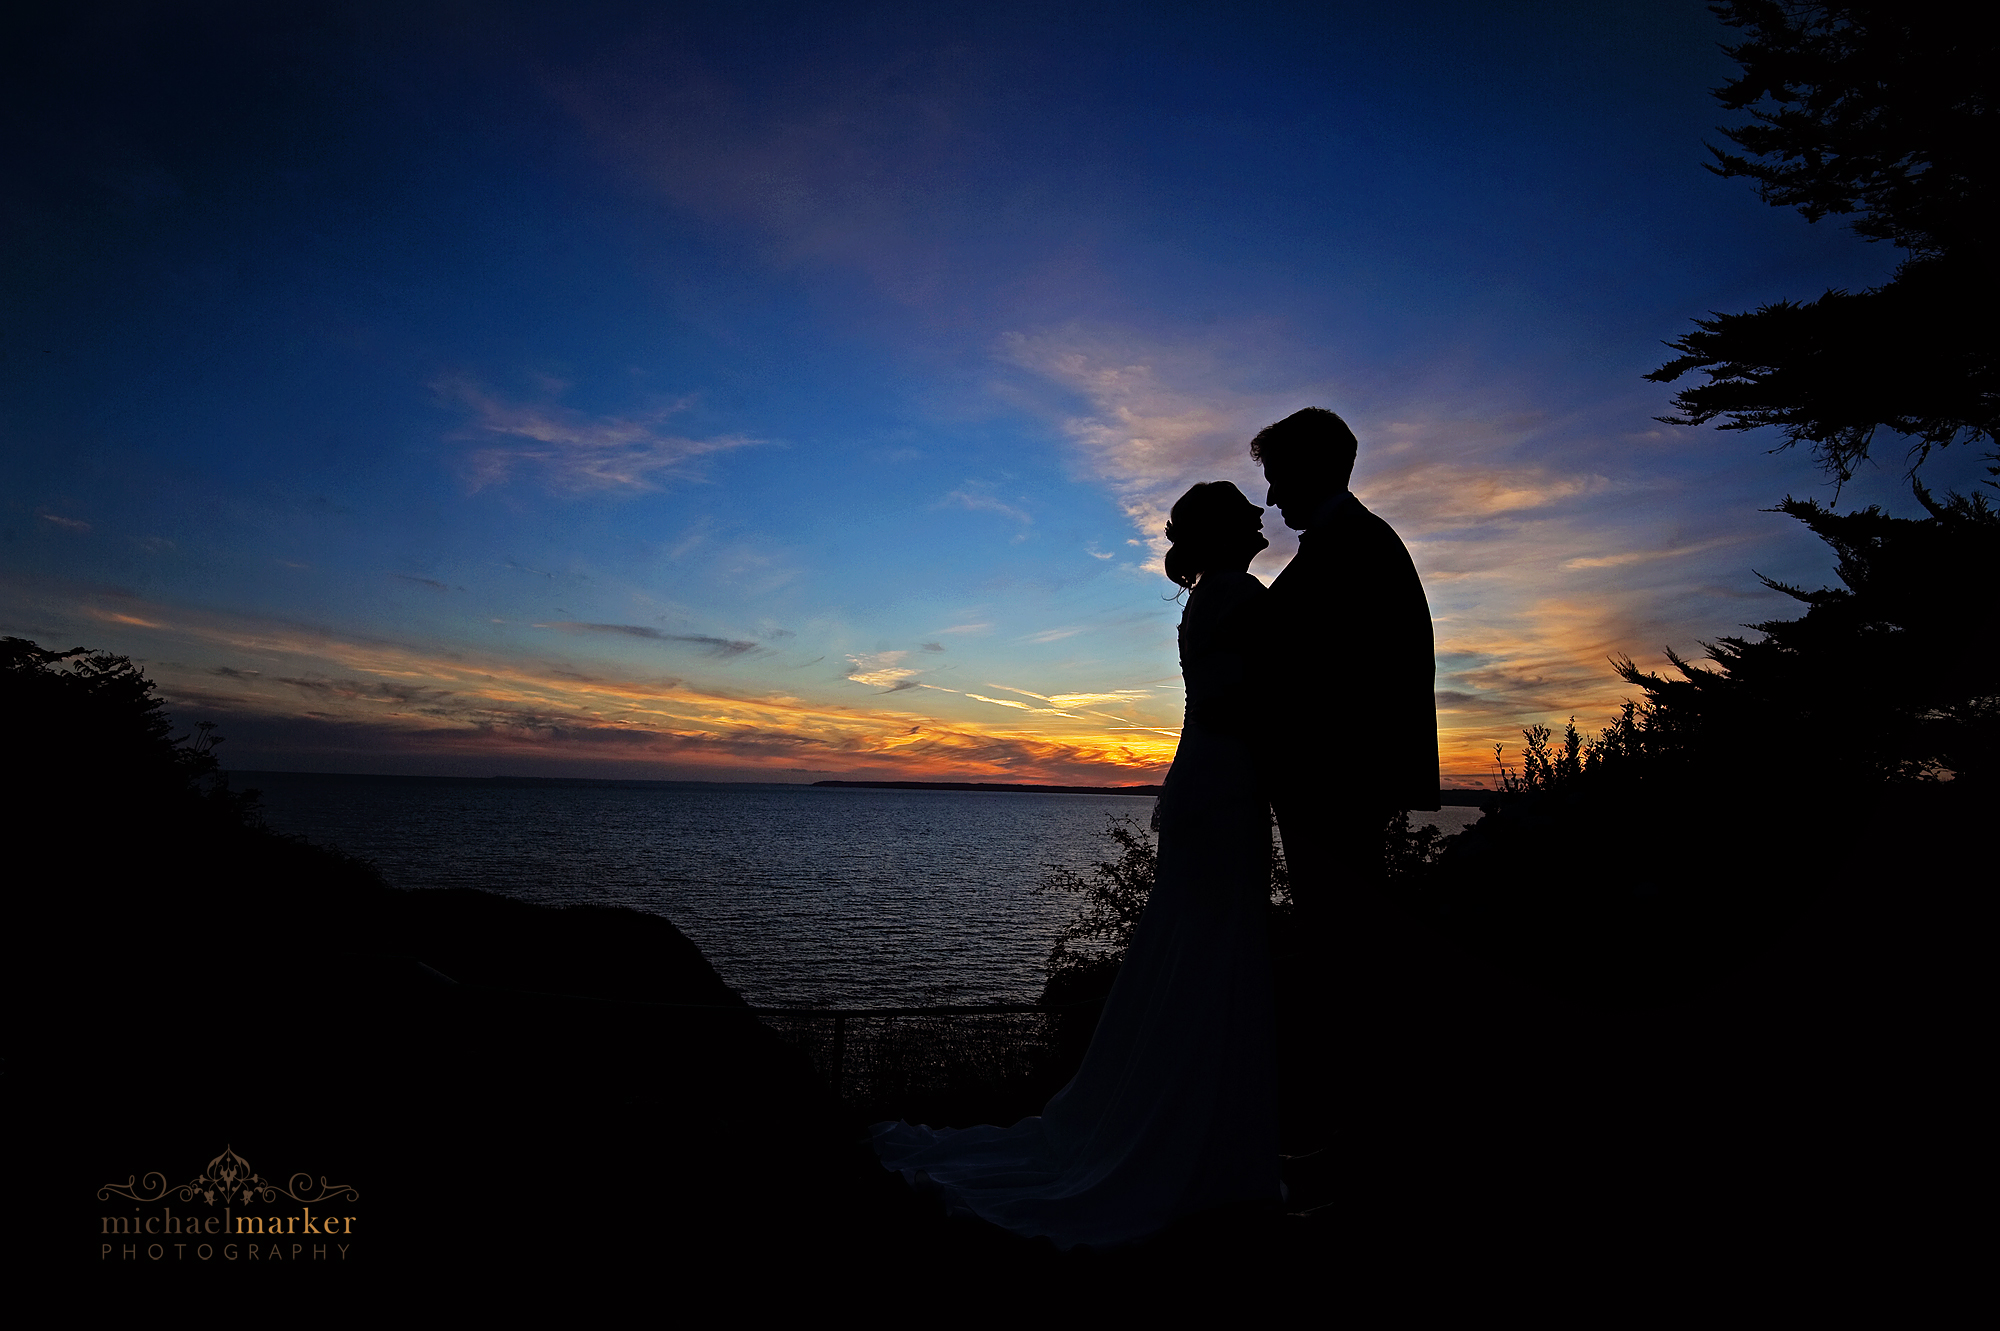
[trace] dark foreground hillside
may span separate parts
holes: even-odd
[[[789,1048],[749,1015],[690,943],[665,920],[621,910],[540,908],[473,891],[403,893],[372,883],[366,869],[310,847],[260,835],[213,851],[205,875],[118,885],[100,876],[16,937],[42,940],[24,1026],[34,1034],[10,1067],[43,1208],[34,1245],[88,1298],[280,1300],[390,1296],[459,1307],[655,1288],[671,1300],[718,1295],[763,1303],[863,1296],[882,1279],[915,1288],[1000,1281],[1003,1293],[1098,1284],[1100,1273],[1149,1271],[1189,1244],[1232,1269],[1269,1263],[1310,1236],[1282,1232],[1278,1214],[1216,1217],[1137,1254],[1071,1258],[933,1214],[865,1152],[858,1123]],[[346,1255],[320,1237],[250,1262],[177,1250],[172,1236],[103,1234],[107,1217],[221,1216],[224,1202],[173,1193],[227,1147],[267,1180],[352,1185],[358,1198],[247,1207],[254,1214],[358,1216]],[[159,1170],[167,1195],[139,1180],[143,1205],[98,1190]]]
[[[1355,1066],[1352,1136],[1301,1170],[1323,1208],[1311,1216],[1212,1216],[1135,1253],[1069,1257],[931,1214],[857,1145],[859,1127],[792,1053],[747,1014],[641,1006],[631,1000],[728,1005],[738,1000],[666,921],[617,910],[548,910],[477,893],[395,893],[326,855],[274,839],[212,860],[213,884],[80,885],[86,908],[33,935],[45,978],[27,1004],[33,1043],[9,1064],[48,1228],[39,1246],[92,1296],[325,1298],[343,1289],[458,1305],[649,1287],[810,1304],[950,1287],[1147,1300],[1188,1280],[1363,1291],[1404,1284],[1419,1303],[1474,1295],[1462,1282],[1491,1267],[1551,1293],[1671,1266],[1687,1281],[1794,1273],[1834,1281],[1859,1248],[1880,1262],[1931,1218],[1913,1209],[1940,1173],[1965,1169],[1947,1143],[1975,1082],[1949,1043],[1964,976],[1924,973],[1930,929],[1851,900],[1826,902],[1754,965],[1703,992],[1646,1007],[1606,1007],[1538,991],[1415,928],[1395,940],[1409,983],[1357,1018],[1399,1052]],[[359,1190],[350,1268],[102,1259],[99,1185],[156,1169],[178,1184],[228,1146],[267,1176],[303,1171]]]

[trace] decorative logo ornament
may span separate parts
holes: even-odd
[[[359,1201],[358,1190],[347,1184],[329,1184],[322,1174],[315,1185],[312,1175],[302,1172],[293,1174],[288,1183],[282,1186],[255,1173],[247,1161],[227,1146],[222,1153],[212,1159],[198,1176],[183,1184],[171,1187],[160,1172],[149,1172],[142,1180],[129,1176],[125,1184],[106,1183],[97,1193],[98,1200],[108,1200],[113,1194],[141,1203],[157,1202],[172,1193],[182,1202],[192,1202],[198,1197],[211,1207],[219,1203],[247,1204],[254,1200],[272,1204],[281,1196],[303,1203],[320,1204],[332,1199]]]

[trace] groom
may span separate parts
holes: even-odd
[[[1338,414],[1310,406],[1259,432],[1249,446],[1269,485],[1268,501],[1300,535],[1299,552],[1271,586],[1266,623],[1263,764],[1290,874],[1299,960],[1285,1000],[1295,1135],[1324,1142],[1331,1129],[1337,1087],[1388,1075],[1398,1040],[1392,1011],[1395,977],[1386,974],[1396,929],[1384,892],[1384,831],[1399,810],[1436,810],[1439,802],[1432,624],[1425,594],[1406,548],[1391,527],[1347,490],[1357,453],[1357,439]]]

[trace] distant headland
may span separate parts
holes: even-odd
[[[906,781],[861,781],[821,780],[812,786],[863,789],[884,789],[1071,794],[1090,794],[1158,797],[1164,788],[1160,785],[1102,786]],[[1440,791],[1441,805],[1452,807],[1477,807],[1494,796],[1494,792],[1480,789]]]
[[[786,785],[796,788],[805,783],[785,782],[721,782],[619,778],[544,777],[500,775],[484,777],[420,774],[315,773],[251,770],[233,770],[229,775],[243,784],[254,784],[259,778],[377,784],[444,785],[517,788],[554,788],[571,787],[681,789]],[[1159,784],[1118,786],[950,782],[822,780],[810,783],[811,787],[856,789],[1108,795],[1151,798],[1159,796],[1163,788]],[[1478,807],[1495,797],[1495,792],[1483,789],[1450,789],[1439,792],[1442,807]]]
[[[943,782],[822,780],[810,784],[816,787],[864,789],[919,790],[1113,795],[1155,797],[1163,791],[1161,785],[1101,786],[944,782]]]

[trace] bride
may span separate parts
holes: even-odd
[[[1185,727],[1155,816],[1159,839],[1155,886],[1079,1071],[1038,1115],[1005,1128],[936,1129],[897,1121],[873,1126],[870,1141],[885,1166],[941,1197],[950,1214],[977,1216],[1024,1237],[1048,1236],[1058,1247],[1108,1246],[1144,1238],[1184,1215],[1227,1203],[1280,1199],[1272,993],[1266,926],[1271,858],[1270,814],[1253,769],[1250,739],[1234,721],[1251,686],[1248,661],[1258,600],[1267,592],[1246,566],[1265,545],[1260,510],[1227,481],[1194,485],[1171,509],[1165,572],[1190,593],[1178,634],[1187,701]]]

